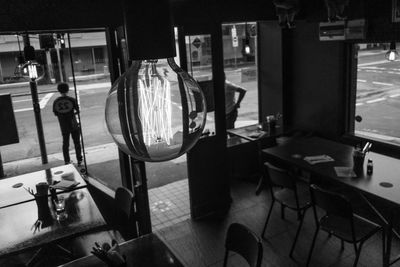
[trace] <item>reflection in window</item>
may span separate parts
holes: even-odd
[[[400,145],[400,129],[399,125],[400,113],[400,61],[388,61],[385,56],[390,47],[389,43],[369,43],[365,44],[356,44],[358,64],[357,65],[357,74],[354,129],[356,135]]]

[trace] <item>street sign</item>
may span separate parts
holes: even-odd
[[[232,46],[234,47],[238,47],[238,37],[236,36],[232,38]]]
[[[193,40],[192,45],[198,49],[199,49],[199,48],[201,45],[201,40],[197,37]]]
[[[232,46],[234,47],[238,47],[238,40],[237,33],[235,25],[234,24],[231,30],[232,40]]]

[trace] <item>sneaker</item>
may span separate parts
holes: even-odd
[[[66,160],[65,165],[72,164],[73,162],[74,161],[69,161],[68,163]]]

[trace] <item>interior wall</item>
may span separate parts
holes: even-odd
[[[345,121],[344,122],[346,105],[345,96],[345,43],[341,41],[335,41],[323,42],[319,41],[318,28],[318,23],[299,21],[296,28],[292,30],[281,30],[274,22],[260,22],[260,50],[259,73],[262,116],[283,112],[284,130],[298,129],[315,132],[321,135],[332,138],[338,138],[344,133]]]
[[[329,137],[338,137],[344,132],[345,96],[345,69],[346,65],[345,56],[345,43],[342,41],[319,41],[318,28],[318,23],[299,22],[289,37],[291,45],[291,71],[290,75],[292,90],[291,96],[284,96],[290,98],[291,103],[290,112],[292,127],[316,132]]]
[[[260,90],[259,93],[259,105],[260,121],[264,120],[266,116],[270,114],[283,113],[283,73],[282,50],[282,31],[276,21],[263,21],[258,23],[258,57],[258,82]]]

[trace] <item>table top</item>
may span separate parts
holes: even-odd
[[[0,209],[8,206],[18,204],[23,202],[30,201],[35,198],[22,187],[30,188],[36,191],[36,184],[42,182],[60,181],[62,175],[68,175],[69,177],[73,177],[75,181],[79,182],[79,185],[74,188],[79,188],[86,187],[86,183],[76,168],[71,164],[69,164],[45,170],[29,173],[0,180]],[[17,184],[22,183],[23,185],[17,188],[12,187]],[[57,190],[57,192],[63,192],[63,190]]]
[[[35,231],[34,225],[38,218],[38,207],[35,201],[30,201],[7,207],[0,209],[0,234],[1,238],[0,247],[0,256],[27,249],[40,246],[44,244],[59,240],[63,238],[79,234],[91,230],[105,226],[106,224],[87,188],[81,188],[73,191],[59,194],[65,198],[65,210],[68,218],[58,221],[50,197],[47,198],[49,210],[41,212],[41,218],[43,222],[40,228]]]
[[[259,139],[259,138],[275,136],[279,134],[281,132],[279,127],[277,128],[275,132],[273,134],[266,131],[261,130],[259,124],[253,124],[255,125],[250,125],[228,130],[226,131],[230,134],[240,137],[249,141],[255,141]]]
[[[152,233],[120,244],[120,248],[121,254],[126,255],[127,259],[127,267],[134,267],[138,266],[145,267],[181,267],[185,266],[181,262],[168,247],[156,234]],[[108,266],[94,255],[90,255],[70,262],[61,266],[66,267],[87,267]]]
[[[275,147],[264,149],[261,151],[267,159],[280,162],[289,165],[298,167],[322,178],[330,179],[350,186],[365,193],[373,195],[390,202],[396,205],[400,205],[400,194],[398,193],[400,189],[400,160],[395,158],[376,153],[370,152],[366,155],[362,172],[358,173],[358,177],[338,177],[334,169],[335,166],[340,166],[353,167],[353,155],[354,147],[318,137],[308,137],[306,138],[292,138],[283,144]],[[321,163],[311,165],[302,158],[309,156],[322,155],[327,154],[335,160],[331,162]],[[373,172],[370,176],[366,172],[367,159],[372,159],[374,165]]]

